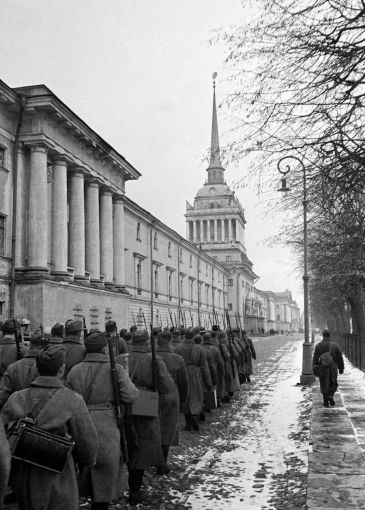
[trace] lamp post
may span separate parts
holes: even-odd
[[[277,191],[286,192],[290,191],[286,184],[286,175],[291,171],[287,160],[295,160],[301,165],[303,172],[303,237],[304,259],[304,272],[303,277],[304,299],[304,338],[303,347],[302,370],[300,381],[301,385],[310,385],[314,380],[312,365],[312,349],[313,345],[310,341],[309,328],[309,287],[308,264],[308,258],[307,251],[308,247],[307,234],[307,198],[306,175],[306,169],[301,159],[295,156],[286,156],[279,159],[277,165],[279,172],[283,175],[281,188]],[[285,170],[281,170],[281,166],[285,160],[286,161]]]

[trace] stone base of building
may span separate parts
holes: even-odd
[[[65,323],[69,319],[80,319],[85,316],[87,328],[93,328],[104,329],[105,321],[111,319],[116,321],[118,328],[127,327],[128,321],[128,295],[119,292],[88,287],[74,283],[53,281],[38,281],[30,283],[28,279],[27,283],[17,282],[15,296],[15,316],[21,318],[27,317],[31,322],[31,331],[38,329],[41,323],[45,328],[50,328],[57,322]]]

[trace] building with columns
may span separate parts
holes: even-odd
[[[208,328],[216,321],[223,327],[225,309],[230,310],[234,325],[233,312],[239,313],[243,328],[256,332],[268,327],[267,311],[271,308],[265,294],[254,286],[258,278],[246,253],[244,233],[246,222],[243,207],[225,182],[220,156],[215,93],[214,89],[211,154],[206,183],[199,190],[192,205],[188,204],[186,212],[187,234],[186,239],[126,196],[126,181],[139,178],[141,174],[120,154],[96,133],[44,85],[11,88],[0,80],[0,321],[9,317],[30,318],[32,329],[71,319],[85,317],[87,327],[103,327],[106,320],[113,318],[119,327],[159,325],[202,325]]]

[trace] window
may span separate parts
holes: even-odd
[[[189,263],[189,267],[192,268],[192,262],[193,258],[191,254],[190,256]]]
[[[171,258],[171,242],[168,242],[168,257]]]
[[[158,249],[158,239],[156,231],[154,234],[153,245],[153,249],[156,250]]]
[[[172,274],[170,271],[168,274],[168,297],[169,301],[172,301]]]
[[[158,298],[158,268],[155,268],[154,273],[154,294],[155,298]]]
[[[183,260],[183,251],[181,247],[179,250],[179,260],[182,264]]]
[[[0,167],[5,167],[5,156],[6,152],[5,148],[1,147],[0,148]]]
[[[137,294],[140,295],[142,294],[142,262],[141,260],[137,260],[136,263],[136,280]]]
[[[139,241],[141,241],[141,226],[140,222],[137,222],[136,236],[136,240]]]
[[[193,280],[190,280],[190,286],[189,290],[190,296],[190,302],[192,306],[193,304]]]
[[[0,256],[4,256],[5,254],[5,249],[6,235],[5,237],[6,231],[6,218],[4,215],[0,215]]]
[[[233,279],[228,279],[228,286],[233,286]]]
[[[184,300],[184,280],[182,276],[180,279],[180,300],[182,304]]]
[[[230,255],[226,256],[226,262],[232,261],[232,256],[228,256]]]

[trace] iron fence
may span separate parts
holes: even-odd
[[[339,346],[344,354],[353,365],[362,370],[365,371],[365,339],[357,334],[336,334],[336,342]]]

